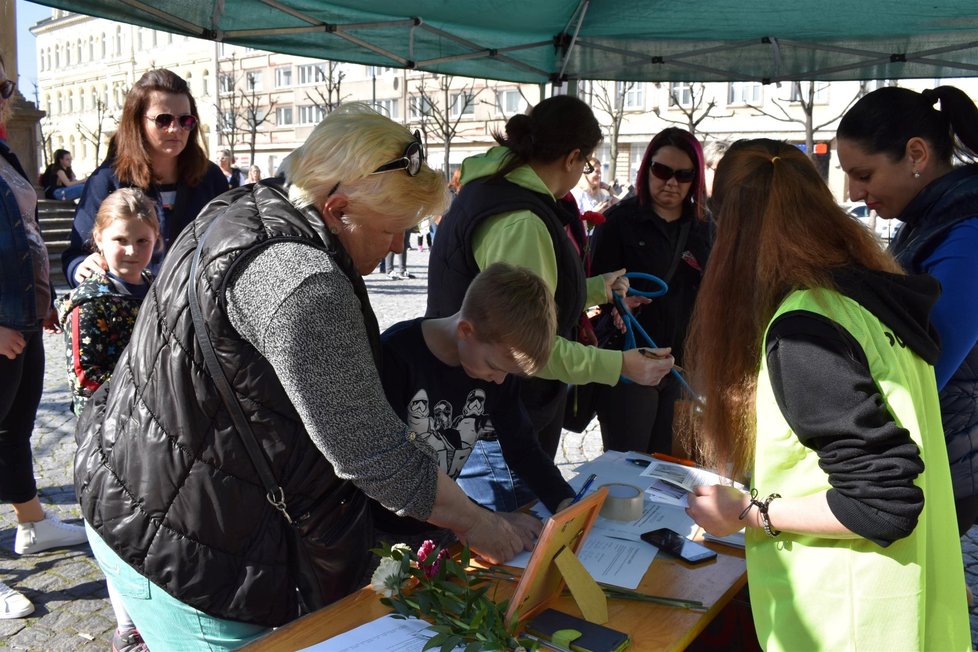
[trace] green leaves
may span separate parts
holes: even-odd
[[[381,598],[381,603],[393,609],[397,617],[413,617],[428,621],[434,634],[422,649],[449,652],[457,647],[464,647],[465,652],[518,649],[537,650],[540,644],[532,639],[516,638],[516,627],[506,626],[505,615],[508,601],[497,604],[487,594],[492,581],[515,581],[515,576],[508,571],[498,568],[482,569],[469,567],[472,555],[467,547],[463,548],[458,560],[441,554],[441,550],[429,542],[424,542],[422,558],[402,544],[391,546],[384,544],[371,551],[381,557],[397,561],[399,580],[406,579],[404,583],[396,582],[397,587],[390,596]]]

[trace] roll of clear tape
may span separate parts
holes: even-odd
[[[634,521],[641,517],[643,512],[643,493],[642,489],[634,485],[622,483],[611,483],[602,485],[607,488],[608,494],[600,512],[601,516],[609,519],[621,521]]]

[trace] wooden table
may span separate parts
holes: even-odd
[[[608,626],[628,633],[632,640],[631,651],[684,650],[746,583],[746,568],[742,552],[721,545],[707,544],[719,553],[715,560],[692,565],[658,554],[636,590],[651,595],[698,600],[709,607],[708,612],[695,611],[643,602],[624,600],[608,600],[609,619]],[[349,630],[391,612],[380,603],[378,595],[368,587],[327,607],[280,628],[252,644],[246,650],[268,652],[293,652]],[[582,615],[570,595],[564,595],[552,607],[577,616]],[[510,595],[514,587],[509,584],[499,587],[500,600]]]

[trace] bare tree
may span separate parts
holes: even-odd
[[[329,114],[351,95],[342,95],[342,83],[347,74],[340,69],[340,62],[326,61],[315,68],[316,83],[323,85],[314,87],[311,91],[306,91],[305,95],[312,103],[320,109],[323,115]]]
[[[100,162],[100,152],[104,134],[104,124],[109,115],[108,104],[100,97],[96,97],[95,102],[95,122],[93,126],[81,121],[76,122],[76,129],[83,140],[92,143],[94,147],[94,158],[97,166]]]
[[[784,106],[780,100],[774,98],[771,103],[777,108],[778,112],[774,113],[751,104],[746,105],[751,109],[755,111],[757,115],[763,115],[782,122],[797,123],[803,125],[805,134],[806,154],[810,159],[814,160],[814,134],[818,131],[839,120],[845,113],[865,92],[865,86],[861,84],[858,92],[854,95],[843,109],[831,118],[819,124],[814,124],[814,113],[816,105],[816,94],[828,88],[829,84],[825,82],[806,81],[808,82],[791,82],[791,98],[787,101],[801,109],[801,117],[789,107]]]
[[[701,83],[671,83],[669,87],[669,104],[684,116],[685,120],[675,120],[664,115],[657,106],[652,111],[662,120],[668,123],[685,127],[692,135],[697,136],[700,124],[709,117],[717,105],[715,98],[711,96],[707,102],[706,84]],[[710,134],[700,131],[699,141],[704,141]],[[713,117],[730,117],[713,115]]]
[[[221,60],[218,61],[217,90],[216,96],[217,122],[216,128],[219,135],[219,142],[225,146],[230,152],[233,161],[234,155],[234,148],[239,139],[243,122],[241,111],[241,100],[237,91],[238,86],[241,76],[241,71],[235,55],[231,54],[225,63],[227,67],[222,66]]]
[[[592,81],[588,86],[587,94],[594,106],[608,116],[609,124],[608,140],[610,148],[610,156],[608,178],[614,180],[617,176],[617,165],[620,130],[626,108],[626,100],[628,93],[636,89],[637,82],[633,81],[603,82]]]
[[[50,124],[50,115],[45,111],[45,116],[39,122],[38,126],[40,145],[43,161],[44,168],[48,167],[51,154],[51,145],[52,139],[50,134],[45,135],[45,126]],[[41,106],[39,96],[39,88],[36,82],[33,83],[34,89],[35,106],[40,110]]]
[[[448,179],[451,143],[458,131],[458,126],[463,117],[473,113],[476,100],[485,85],[476,90],[476,79],[460,87],[454,85],[455,76],[445,75],[432,75],[430,79],[422,76],[417,85],[415,113],[423,131],[427,134],[429,125],[433,125],[434,129],[444,142],[444,157],[443,172]],[[428,86],[429,81],[433,82],[433,87]]]
[[[240,92],[240,103],[242,108],[244,128],[248,139],[250,154],[250,160],[254,165],[256,146],[257,134],[262,125],[269,121],[277,103],[270,95],[263,97],[256,89],[256,82],[254,73],[247,73],[245,77],[248,90]]]

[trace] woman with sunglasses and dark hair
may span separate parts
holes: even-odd
[[[106,197],[119,187],[138,187],[157,202],[163,246],[150,265],[151,271],[157,272],[168,245],[211,199],[228,189],[228,182],[218,166],[208,160],[196,105],[187,83],[168,69],[155,69],[147,72],[137,81],[127,95],[117,133],[113,138],[109,156],[89,178],[76,211],[69,247],[62,253],[62,266],[68,283],[73,287],[92,274],[107,269],[100,254],[90,252],[90,240],[98,208]]]
[[[666,350],[664,359],[653,360],[636,351],[621,353],[586,346],[575,341],[582,308],[610,301],[612,291],[621,292],[628,288],[621,269],[588,280],[578,251],[570,239],[567,228],[580,222],[575,205],[560,202],[591,168],[588,159],[601,139],[601,129],[588,104],[572,96],[552,96],[533,107],[529,113],[512,116],[505,126],[505,134],[495,134],[499,146],[462,162],[461,190],[441,222],[429,263],[428,317],[445,317],[456,313],[470,281],[493,262],[504,262],[531,269],[554,291],[558,320],[558,334],[548,362],[535,377],[522,382],[521,396],[544,450],[554,457],[562,430],[567,383],[617,383],[622,375],[642,384],[655,384],[671,369],[672,359]],[[485,504],[503,510],[515,508],[513,503],[496,497],[507,494],[502,487],[485,487],[487,477],[497,481],[508,472],[492,442],[479,442],[460,478],[460,484]],[[509,492],[518,507],[524,496],[513,487]]]
[[[606,221],[595,229],[591,244],[591,270],[595,274],[625,268],[630,272],[650,273],[666,281],[669,287],[667,294],[633,310],[638,322],[659,346],[670,347],[678,365],[683,361],[683,345],[696,296],[711,247],[710,229],[704,208],[705,190],[702,146],[693,135],[679,128],[667,128],[654,137],[646,149],[636,180],[636,196],[622,201],[607,211]],[[674,402],[681,397],[681,386],[675,378],[668,377],[656,387],[628,384],[599,388],[595,400],[605,450],[671,453]],[[612,324],[611,305],[605,305],[599,332],[617,333]],[[631,283],[636,289],[651,290],[656,287],[646,281],[635,279]],[[622,338],[612,336],[606,347],[622,347]]]
[[[75,485],[95,557],[111,583],[124,588],[123,602],[150,650],[236,649],[307,610],[333,601],[359,588],[374,540],[368,495],[391,511],[446,528],[492,562],[504,562],[531,546],[541,523],[527,514],[498,515],[473,504],[439,466],[429,446],[400,420],[386,400],[379,375],[380,335],[363,279],[389,250],[400,251],[404,232],[426,215],[440,213],[445,202],[444,178],[424,164],[422,144],[403,127],[363,105],[349,103],[333,111],[287,159],[285,185],[272,178],[230,190],[212,203],[176,238],[111,379],[90,400],[79,422]]]

